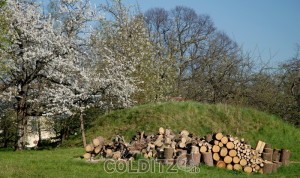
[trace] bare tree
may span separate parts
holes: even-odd
[[[225,34],[216,30],[210,17],[206,15],[197,14],[192,8],[178,6],[170,11],[158,8],[148,10],[145,14],[146,22],[148,26],[150,39],[155,43],[161,46],[165,49],[161,55],[172,60],[177,71],[176,84],[174,87],[174,95],[182,95],[190,99],[208,102],[223,102],[233,98],[237,88],[241,68],[246,66],[247,61],[243,62],[244,58],[240,56],[240,49],[238,45]]]

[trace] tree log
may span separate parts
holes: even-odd
[[[184,137],[188,137],[189,133],[187,130],[182,130],[180,134],[181,135]]]
[[[106,151],[106,158],[111,158],[113,154],[113,153],[112,149],[106,149],[105,153]]]
[[[200,147],[200,152],[207,152],[207,147],[203,145],[203,146]]]
[[[280,150],[279,149],[275,149],[273,150],[272,161],[276,161],[279,162],[280,160]]]
[[[226,147],[222,147],[220,151],[220,156],[224,157],[227,156],[228,152],[228,149]]]
[[[233,170],[233,165],[231,164],[227,164],[226,168],[229,170]]]
[[[185,142],[180,141],[178,145],[180,149],[181,148],[185,148],[186,146]]]
[[[93,142],[94,147],[96,147],[100,145],[102,147],[104,144],[104,138],[101,136],[98,137],[94,139],[93,138],[92,144]]]
[[[253,169],[251,168],[253,167],[247,166],[244,167],[244,172],[249,173],[251,173]]]
[[[186,143],[188,138],[187,136],[182,136],[181,141],[181,142]]]
[[[217,161],[221,160],[220,159],[219,153],[213,153],[213,160]]]
[[[160,127],[159,130],[159,134],[162,135],[163,135],[165,131],[163,127]]]
[[[177,149],[176,153],[177,152],[176,156],[177,155],[178,156],[183,155],[187,155],[187,150],[181,149]]]
[[[191,150],[191,154],[200,154],[199,147],[197,146],[192,146]]]
[[[217,167],[220,168],[226,168],[226,165],[224,161],[218,161],[216,164]]]
[[[225,146],[228,142],[228,137],[224,136],[221,138],[221,141]]]
[[[260,170],[260,166],[258,165],[256,165],[255,168],[256,171],[259,171]]]
[[[213,166],[213,162],[212,153],[210,152],[201,152],[202,156],[201,156],[203,159],[203,163],[204,161],[205,165],[209,166]]]
[[[227,142],[226,147],[229,149],[233,149],[234,147],[234,143],[232,142]]]
[[[272,173],[273,169],[273,163],[271,162],[265,162],[263,169],[263,173],[266,174]]]
[[[225,156],[224,158],[224,162],[228,164],[232,162],[232,157],[229,156]]]
[[[162,139],[163,140],[162,138],[158,137],[154,143],[155,146],[160,147],[163,145]]]
[[[243,169],[241,168],[243,167],[239,164],[234,164],[233,169],[238,171],[239,170]]]
[[[165,129],[165,134],[164,132],[165,136],[172,137],[174,138],[174,135],[171,135],[171,130],[169,129]]]
[[[212,151],[215,152],[215,153],[220,151],[220,147],[218,145],[214,145],[212,148]]]
[[[222,133],[216,133],[214,136],[215,139],[220,141],[222,139],[223,135]]]
[[[219,142],[221,141],[215,140],[214,141],[214,145],[219,145]]]
[[[99,154],[102,149],[102,146],[98,145],[100,146],[95,147],[94,152],[95,154]]]
[[[94,148],[93,144],[87,144],[85,147],[85,151],[89,153],[92,152],[93,152]]]
[[[268,148],[272,149],[272,145],[268,143],[266,143],[264,147],[264,148]]]
[[[187,155],[188,165],[193,166],[199,166],[201,158],[201,154],[199,153],[194,153]]]
[[[90,159],[91,157],[91,153],[85,153],[83,156],[84,159]]]
[[[278,162],[273,162],[272,171],[273,172],[277,172],[278,167],[279,169],[279,164],[276,163]]]
[[[260,153],[262,153],[264,149],[265,145],[265,142],[259,141],[258,141],[257,145],[255,150],[256,150]]]
[[[237,155],[237,151],[233,149],[229,151],[229,156],[234,157]]]
[[[242,166],[246,166],[247,164],[247,160],[243,159],[240,160],[240,165]]]
[[[274,154],[270,153],[262,153],[262,158],[263,160],[272,161],[272,155]]]
[[[281,164],[285,166],[289,164],[290,152],[290,151],[286,149],[282,149],[281,152],[281,154],[280,161],[283,163]]]
[[[270,153],[273,154],[273,149],[271,148],[264,148],[264,152],[266,153]]]
[[[113,159],[117,160],[121,158],[121,152],[119,151],[115,151],[117,152],[113,152],[112,157]]]
[[[237,139],[233,141],[234,145],[237,146],[238,146],[240,142],[239,143],[239,139],[238,141]]]
[[[233,158],[233,163],[238,164],[240,162],[240,158],[236,156],[234,157]]]
[[[187,155],[185,154],[183,154],[179,156],[176,158],[176,164],[180,166],[187,166],[188,162]]]
[[[164,148],[164,159],[173,159],[174,149],[169,147],[165,147],[167,148]]]
[[[212,140],[212,134],[208,134],[205,136],[205,140],[208,142],[211,142]]]
[[[167,137],[165,138],[165,142],[163,142],[167,145],[171,145],[171,142],[172,144],[171,138]]]

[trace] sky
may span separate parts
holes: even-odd
[[[223,31],[244,48],[243,50],[250,53],[254,59],[269,63],[271,66],[275,66],[295,56],[296,50],[296,43],[300,44],[300,0],[124,0],[124,3],[128,5],[133,5],[138,3],[143,12],[151,8],[157,7],[161,7],[169,10],[178,5],[181,5],[193,8],[198,14],[205,14],[210,16],[218,30]],[[97,4],[107,2],[104,0],[91,0]]]

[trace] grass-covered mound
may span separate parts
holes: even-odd
[[[128,109],[119,110],[102,116],[97,116],[96,120],[93,127],[87,130],[87,140],[89,141],[93,138],[100,135],[108,139],[118,134],[124,135],[127,141],[138,131],[144,131],[147,133],[156,133],[159,127],[171,128],[175,132],[185,129],[200,136],[210,133],[217,132],[221,132],[242,138],[250,142],[253,147],[259,139],[271,144],[275,148],[285,148],[291,150],[292,153],[291,160],[300,160],[300,153],[298,153],[300,149],[300,129],[293,126],[272,115],[252,109],[235,107],[221,104],[216,105],[202,104],[194,102],[170,102],[168,103],[152,104],[139,106]],[[66,142],[65,145],[72,146],[81,144],[80,135]]]

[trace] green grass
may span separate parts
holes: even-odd
[[[159,127],[171,128],[175,132],[186,129],[195,134],[204,136],[205,134],[215,132],[221,132],[244,138],[254,146],[259,139],[272,144],[276,148],[286,148],[291,150],[292,154],[291,161],[300,162],[300,129],[284,122],[280,119],[274,116],[248,108],[241,108],[225,105],[215,105],[201,104],[193,102],[181,102],[179,103],[170,103],[152,104],[140,106],[129,109],[119,110],[103,116],[97,116],[93,127],[87,130],[87,137],[89,141],[95,137],[101,135],[109,139],[116,134],[121,134],[125,136],[128,141],[134,135],[136,131],[145,131],[149,133],[156,133]],[[84,148],[78,148],[81,143],[79,136],[67,141],[63,146],[75,146],[72,148],[60,148],[51,150],[14,152],[10,150],[0,150],[0,177],[97,177],[169,177],[176,178],[187,177],[191,178],[196,177],[220,177],[224,178],[237,177],[300,177],[300,163],[291,164],[286,167],[281,167],[278,172],[267,175],[254,174],[248,175],[244,173],[211,167],[207,167],[202,165],[199,167],[200,173],[188,173],[181,170],[175,169],[176,173],[166,173],[167,166],[162,167],[163,173],[147,171],[144,173],[116,173],[110,174],[105,172],[103,162],[95,164],[87,162],[79,158],[84,152]],[[134,170],[137,169],[137,161],[133,162]],[[155,164],[154,168],[159,168]]]
[[[172,102],[170,103],[165,103],[144,105],[135,107],[129,109],[119,110],[103,116],[98,116],[93,124],[95,126],[87,130],[87,140],[89,141],[99,135],[103,136],[109,140],[113,136],[117,134],[124,135],[128,141],[134,135],[136,131],[144,131],[147,133],[156,133],[159,127],[171,128],[175,132],[185,129],[200,136],[203,136],[208,133],[221,132],[242,138],[249,142],[254,147],[259,139],[271,144],[275,148],[284,148],[292,150],[291,160],[300,160],[300,129],[296,128],[273,115],[247,108],[242,108],[219,104],[215,105],[202,104],[194,102]],[[64,146],[81,146],[81,141],[79,136],[66,142]]]
[[[196,173],[188,173],[176,168],[172,169],[176,173],[167,173],[168,166],[161,167],[163,173],[159,173],[157,165],[154,165],[156,171],[147,171],[143,173],[130,173],[126,172],[122,173],[106,173],[104,167],[104,162],[96,163],[89,163],[79,158],[83,151],[83,148],[61,148],[59,149],[36,151],[25,151],[21,152],[5,151],[0,151],[0,177],[54,177],[52,178],[62,177],[126,177],[130,178],[135,177],[159,177],[163,178],[167,177],[176,178],[187,177],[191,178],[196,177],[220,177],[225,178],[238,177],[236,178],[245,177],[249,177],[253,178],[262,177],[297,177],[300,173],[300,164],[292,164],[289,166],[280,168],[277,173],[273,173],[269,175],[265,175],[255,174],[247,175],[241,172],[230,171],[213,167],[202,166],[198,167],[200,172]],[[135,171],[137,168],[137,161],[133,162]]]

